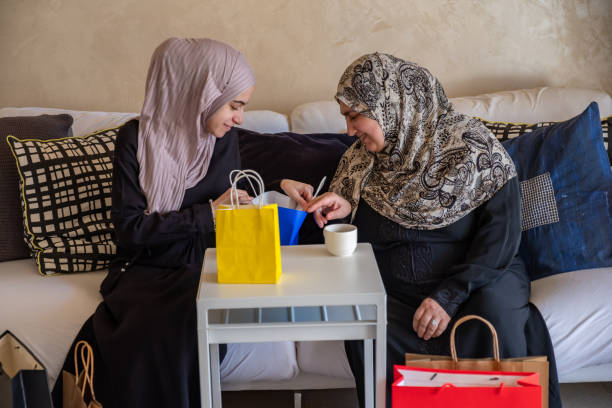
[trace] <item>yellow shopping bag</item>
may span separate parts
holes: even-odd
[[[216,213],[216,238],[218,283],[276,283],[281,275],[280,236],[277,204],[240,206],[236,194],[231,194],[232,200],[231,206],[221,207]],[[250,169],[242,171],[233,171],[230,176],[233,192],[237,187],[237,182],[244,177],[249,181],[254,180],[258,185],[261,193],[263,193],[263,182],[258,174]]]

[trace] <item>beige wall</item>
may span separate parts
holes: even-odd
[[[0,0],[0,106],[37,106],[92,110],[140,111],[149,58],[156,45],[169,36],[210,37],[228,42],[245,53],[256,73],[257,85],[250,109],[271,109],[287,113],[299,103],[331,98],[340,74],[349,63],[366,52],[379,51],[388,52],[428,67],[440,79],[450,97],[502,90],[548,85],[585,87],[605,90],[612,95],[612,0],[600,0],[282,0]]]

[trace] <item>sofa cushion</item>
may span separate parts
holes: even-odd
[[[536,129],[531,132],[504,142],[504,146],[515,162],[521,186],[523,236],[521,241],[520,252],[532,280],[558,273],[582,269],[612,266],[612,221],[609,197],[612,193],[612,174],[601,137],[601,126],[597,104],[593,102],[584,112],[571,120]]]
[[[612,321],[612,268],[598,268],[564,273],[532,281],[530,301],[535,304],[545,320],[553,343],[559,377],[563,383],[576,371],[582,367],[612,364],[612,329],[610,325]],[[608,371],[607,379],[594,377],[593,381],[610,381],[612,371]]]
[[[137,113],[113,112],[91,111],[83,111],[53,108],[31,107],[19,107],[21,108],[10,107],[0,108],[0,117],[18,116],[22,116],[26,117],[47,114],[51,115],[66,114],[70,115],[74,120],[72,127],[72,135],[77,136],[84,136],[96,132],[101,129],[110,129],[121,125],[139,116]]]
[[[63,138],[71,136],[71,127],[73,120],[71,116],[66,114],[58,115],[43,115],[32,117],[8,117],[0,118],[0,181],[0,223],[1,227],[0,232],[0,261],[15,259],[26,258],[30,256],[30,252],[24,240],[22,214],[19,197],[19,187],[18,176],[15,161],[5,140],[8,135],[12,135],[18,138],[27,138],[46,139]]]
[[[298,134],[289,132],[270,134],[262,134],[244,129],[238,129],[241,163],[243,168],[256,170],[263,178],[266,191],[271,189],[280,191],[280,182],[284,177],[307,183],[316,188],[322,178],[327,177],[322,192],[327,191],[335,172],[339,159],[346,150],[356,139],[345,134]],[[300,230],[299,243],[304,244],[322,242],[322,233],[314,221],[313,217],[309,213]]]
[[[541,122],[532,124],[520,123],[498,122],[493,122],[482,119],[480,119],[485,125],[499,140],[503,142],[507,140],[515,138],[525,133],[531,132],[538,128],[550,126],[557,122]],[[602,135],[604,146],[607,152],[608,158],[612,167],[612,147],[609,143],[609,125],[612,120],[612,116],[601,119]]]
[[[47,140],[7,138],[18,166],[26,238],[41,274],[52,274],[60,272],[83,272],[104,269],[116,251],[112,238],[112,226],[110,219],[112,175],[112,162],[118,128],[102,131],[86,136]]]
[[[448,98],[455,110],[466,115],[483,118],[490,121],[499,121],[532,123],[550,121],[564,121],[579,114],[590,102],[594,101],[598,103],[602,117],[612,116],[612,98],[606,92],[588,89],[552,87],[541,87],[530,89],[523,89],[471,96]],[[290,114],[291,128],[293,132],[303,133],[345,132],[346,126],[345,119],[340,113],[338,105],[335,101],[321,101],[302,104],[294,108]]]
[[[606,148],[608,154],[608,158],[612,167],[612,146],[610,143],[610,130],[612,123],[612,116],[609,116],[601,120],[602,129],[602,133],[604,144]]]
[[[540,87],[538,88],[512,90],[472,96],[449,98],[455,110],[470,116],[479,117],[491,121],[499,121],[533,123],[540,122],[563,121],[576,116],[581,113],[588,104],[594,101],[598,104],[602,117],[612,116],[612,98],[605,91],[590,89],[562,87]]]

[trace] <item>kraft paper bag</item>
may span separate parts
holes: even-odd
[[[500,359],[499,354],[499,343],[497,334],[492,324],[482,317],[474,315],[468,315],[458,320],[453,327],[450,336],[450,342],[451,356],[442,356],[418,354],[406,353],[405,358],[405,362],[406,366],[440,369],[474,371],[532,372],[538,373],[539,381],[541,388],[541,407],[548,408],[548,362],[546,356],[535,356]],[[491,331],[493,339],[493,350],[494,354],[493,358],[465,359],[458,359],[455,344],[455,332],[457,327],[464,322],[472,319],[476,319],[485,323]]]
[[[94,376],[94,368],[93,351],[90,345],[85,341],[81,340],[76,345],[74,351],[75,375],[64,370],[62,371],[63,380],[63,408],[102,408],[102,406],[96,399],[93,386]],[[81,365],[83,370],[78,370]]]

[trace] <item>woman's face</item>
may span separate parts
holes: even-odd
[[[206,122],[206,130],[218,138],[222,137],[230,130],[232,126],[242,124],[243,120],[244,107],[247,105],[254,90],[254,86],[251,87],[224,105],[211,115]]]
[[[370,118],[350,109],[346,104],[339,102],[341,114],[345,117],[347,126],[347,134],[350,136],[357,136],[367,150],[371,152],[379,152],[385,147],[385,141],[383,132],[381,127],[377,121]]]

